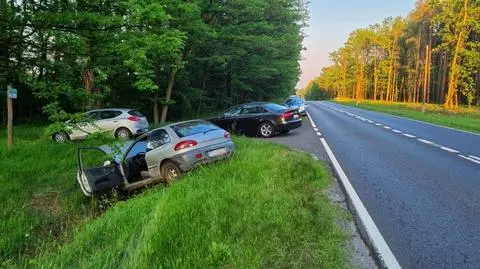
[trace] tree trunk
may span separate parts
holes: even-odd
[[[459,31],[458,35],[451,65],[450,70],[448,87],[447,94],[444,105],[446,109],[452,109],[453,107],[458,105],[458,99],[456,95],[458,83],[459,65],[458,61],[459,55],[463,49],[464,45],[465,33],[463,29]],[[463,23],[465,24],[467,20],[468,16],[468,0],[464,0],[464,12]]]
[[[375,54],[374,63],[374,95],[373,100],[376,101],[377,99],[378,82],[377,64],[377,57]]]
[[[209,73],[205,72],[202,81],[202,87],[201,94],[199,100],[199,101],[195,115],[197,119],[198,118],[200,117],[201,108],[203,101],[203,97],[205,93],[206,89],[206,84],[208,76],[208,74]]]
[[[171,67],[168,73],[168,84],[165,95],[165,102],[167,102],[167,103],[171,100],[171,96],[174,83],[175,75],[176,72]],[[166,121],[168,110],[169,105],[168,104],[164,104],[162,108],[161,118],[160,123],[162,124],[166,122]]]
[[[154,120],[154,124],[158,124],[159,122],[159,113],[158,98],[158,92],[156,92],[155,95],[153,102],[153,110]]]
[[[92,69],[87,69],[83,71],[82,78],[84,88],[87,95],[87,99],[86,108],[89,109],[93,109],[95,105],[95,101],[96,100],[92,99],[92,94],[94,90],[95,86],[95,77],[94,73]]]

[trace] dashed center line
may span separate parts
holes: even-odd
[[[314,129],[315,131],[319,131],[319,129],[315,127]]]
[[[453,153],[458,153],[460,152],[454,149],[449,148],[444,146],[439,147],[443,150]]]
[[[375,125],[381,127],[383,126],[384,129],[391,130],[395,133],[397,133],[409,138],[417,138],[418,141],[441,149],[448,152],[458,154],[457,156],[475,163],[480,164],[480,157],[475,156],[471,155],[466,156],[461,154],[458,150],[437,144],[431,141],[424,139],[418,138],[414,135],[406,133],[404,133],[401,131],[380,123],[377,123],[367,118],[342,110],[328,106],[327,107],[355,118],[364,122],[367,122]],[[321,136],[321,134],[311,119],[309,115],[308,115],[313,127],[316,132],[317,136]]]
[[[480,157],[475,156],[471,155],[467,156],[469,157],[480,161]]]
[[[463,155],[459,154],[458,156],[462,158],[478,164],[480,164],[480,161],[469,157],[467,157]]]
[[[418,141],[419,141],[426,144],[434,144],[434,143],[428,140],[422,139],[418,139]]]

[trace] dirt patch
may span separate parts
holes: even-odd
[[[58,216],[62,213],[62,209],[60,196],[60,192],[45,192],[43,193],[38,193],[34,195],[31,202],[31,206],[35,213],[40,215],[47,216]]]

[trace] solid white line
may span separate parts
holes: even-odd
[[[415,138],[416,136],[410,134],[404,133],[403,135],[410,138]]]
[[[396,133],[402,133],[402,131],[394,129],[392,131]]]
[[[392,129],[392,128],[388,126],[384,126],[385,129]]]
[[[316,126],[311,117],[310,116],[310,115],[307,111],[307,116],[313,128],[316,128]]]
[[[383,125],[379,123],[375,123],[376,126],[381,126]]]
[[[322,134],[320,132],[316,132],[317,136],[321,136]]]
[[[471,155],[469,155],[469,157],[480,161],[480,157],[475,156]]]
[[[449,148],[444,146],[439,147],[443,150],[453,153],[458,153],[460,152],[454,149]]]
[[[428,140],[422,139],[418,139],[418,141],[419,141],[426,144],[434,144],[434,143]]]
[[[364,227],[367,234],[372,244],[375,251],[378,255],[379,259],[387,269],[392,269],[401,268],[401,267],[385,240],[378,229],[378,228],[359,197],[349,180],[335,156],[324,138],[319,138],[324,147],[335,169],[346,192],[353,206],[355,211]]]
[[[358,216],[377,255],[380,261],[384,266],[385,268],[392,269],[401,269],[401,267],[385,240],[378,229],[378,228],[362,202],[339,163],[329,146],[324,138],[319,138],[326,151],[330,159],[351,202],[354,208],[354,210]],[[307,115],[313,128],[315,124],[307,111]]]
[[[478,161],[474,159],[467,157],[463,155],[459,154],[458,156],[467,160],[471,161],[475,163],[480,164],[480,161]]]

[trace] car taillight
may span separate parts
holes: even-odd
[[[128,120],[131,121],[136,121],[134,122],[139,121],[140,121],[140,118],[135,116],[132,116],[128,117]]]
[[[184,149],[195,146],[198,144],[197,141],[193,140],[185,140],[187,141],[183,141],[176,144],[174,148],[175,151],[183,150]]]
[[[230,138],[231,136],[229,132],[225,132],[224,135],[225,138]]]
[[[287,119],[293,116],[294,113],[292,112],[286,112],[282,114],[281,117],[283,120]]]

